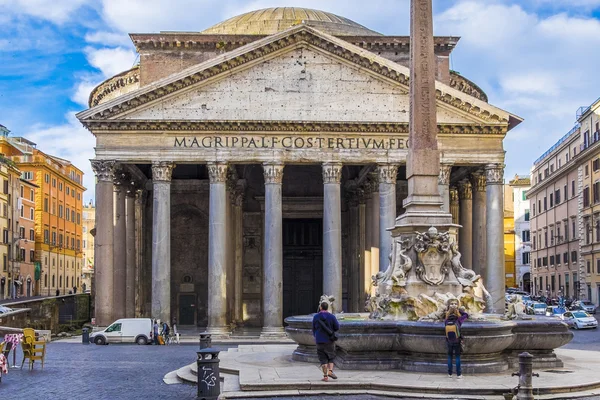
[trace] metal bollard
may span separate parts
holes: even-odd
[[[201,351],[203,349],[210,348],[211,346],[211,336],[208,332],[204,332],[199,334],[200,339],[199,340],[200,347]]]
[[[88,344],[90,343],[89,338],[89,332],[88,328],[83,328],[82,331],[82,344]]]
[[[220,376],[219,363],[220,361],[218,357],[220,351],[213,348],[204,348],[197,352],[197,389],[198,387],[197,397],[202,400],[217,400],[220,393]]]
[[[533,394],[532,377],[534,376],[539,377],[539,374],[532,372],[533,356],[527,352],[519,354],[519,372],[511,374],[514,376],[519,376],[519,384],[517,387],[518,390],[517,395],[517,400],[534,400]]]

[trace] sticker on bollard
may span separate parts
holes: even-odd
[[[220,376],[219,363],[220,361],[218,357],[220,350],[212,348],[204,348],[197,352],[197,386],[198,390],[197,397],[202,400],[216,400],[220,393]]]

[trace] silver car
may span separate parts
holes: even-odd
[[[571,311],[564,313],[561,317],[569,326],[575,329],[579,329],[590,328],[594,329],[597,328],[598,324],[597,320],[584,311]]]
[[[591,302],[591,301],[586,300],[582,300],[574,303],[572,309],[580,309],[590,314],[596,314],[596,305]]]
[[[530,314],[539,315],[545,315],[546,310],[546,306],[547,307],[545,303],[531,303],[528,307],[529,312]]]

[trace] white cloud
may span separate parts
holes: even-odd
[[[92,171],[89,159],[94,158],[95,137],[83,127],[75,117],[75,113],[70,113],[65,116],[67,120],[65,124],[54,126],[46,126],[40,125],[34,126],[27,132],[23,136],[36,143],[38,148],[44,152],[70,161],[71,163],[84,172],[84,185],[88,190],[83,197],[86,199],[93,198],[95,177]]]
[[[75,92],[71,98],[75,102],[81,105],[86,108],[88,108],[88,104],[89,96],[91,92],[102,80],[93,80],[93,77],[84,77],[76,86]]]
[[[554,96],[558,95],[560,91],[559,86],[560,76],[546,71],[530,71],[520,74],[518,73],[501,78],[500,85],[505,92],[516,94],[537,94],[541,95]]]
[[[105,46],[131,46],[131,41],[128,35],[120,33],[109,32],[103,31],[98,31],[96,32],[92,32],[85,35],[85,41],[89,43],[98,44]]]
[[[103,48],[99,49],[88,47],[85,50],[86,57],[91,66],[99,70],[105,78],[111,77],[117,74],[133,67],[137,55],[134,51],[125,49],[120,47],[114,48]]]
[[[85,0],[0,0],[0,14],[9,14],[26,15],[41,19],[50,21],[57,24],[61,24],[69,20],[72,15],[87,1]]]
[[[597,98],[600,79],[596,69],[600,62],[600,53],[589,50],[600,46],[600,21],[569,12],[551,15],[538,13],[515,4],[502,4],[501,0],[486,2],[463,0],[436,16],[436,33],[462,36],[452,58],[453,67],[478,84],[487,92],[491,103],[523,117],[525,122],[509,133],[505,142],[507,171],[507,176],[528,173],[534,160],[574,126],[576,108],[590,103]]]

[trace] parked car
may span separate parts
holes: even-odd
[[[126,319],[120,319],[114,322],[106,328],[97,332],[93,332],[90,336],[90,341],[98,345],[102,345],[112,343],[136,343],[140,345],[144,345],[150,343],[152,328],[152,322],[150,318],[130,318]]]
[[[598,327],[598,323],[596,319],[592,316],[586,312],[582,311],[569,311],[564,313],[561,317],[570,327],[577,329],[592,328],[594,329]]]
[[[581,310],[591,314],[596,314],[596,305],[591,302],[591,301],[586,300],[583,300],[579,301],[574,301],[571,307],[571,310]]]
[[[13,309],[5,306],[0,305],[0,314],[2,314],[14,311]]]
[[[535,303],[531,303],[528,307],[529,314],[536,315],[545,315],[546,309],[547,307],[545,303],[541,303],[533,302]]]
[[[545,315],[549,317],[559,317],[566,312],[566,309],[561,307],[555,306],[549,306],[547,307],[546,308]]]

